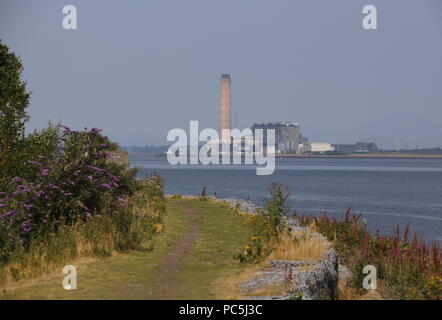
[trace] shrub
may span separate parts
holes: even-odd
[[[409,239],[409,230],[407,226],[402,234],[397,227],[395,235],[391,236],[382,235],[378,232],[371,234],[367,231],[366,223],[360,221],[360,215],[354,215],[348,209],[341,222],[324,214],[317,217],[306,215],[298,217],[300,224],[306,226],[314,222],[319,231],[333,241],[341,262],[349,266],[353,273],[350,285],[359,292],[363,291],[362,286],[362,280],[366,275],[362,273],[363,266],[371,264],[377,268],[377,277],[384,282],[387,288],[393,296],[403,299],[440,299],[442,295],[442,288],[441,284],[442,274],[441,262],[442,258],[442,251],[436,243],[429,245],[416,235]]]
[[[286,202],[289,196],[287,188],[281,184],[273,183],[268,189],[270,197],[265,199],[265,205],[263,210],[258,210],[256,215],[251,218],[251,225],[253,232],[253,236],[250,242],[237,257],[240,261],[250,263],[256,263],[262,260],[270,254],[273,243],[278,241],[288,230],[288,229],[283,218],[289,213],[290,209]]]

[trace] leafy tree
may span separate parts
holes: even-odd
[[[8,47],[0,40],[0,149],[0,177],[4,177],[8,175],[10,167],[14,164],[13,155],[14,157],[14,149],[18,147],[24,138],[25,128],[25,124],[29,118],[26,110],[29,104],[30,95],[26,90],[26,83],[21,80],[21,75],[23,70],[23,66],[20,58],[10,51]]]

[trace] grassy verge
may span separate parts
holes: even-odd
[[[247,267],[234,258],[239,248],[245,245],[250,237],[250,228],[245,222],[245,218],[227,209],[208,201],[190,200],[169,200],[164,221],[164,230],[153,240],[143,244],[153,249],[125,254],[118,254],[108,258],[90,261],[77,260],[71,263],[76,265],[78,273],[78,289],[70,291],[64,290],[61,283],[64,276],[61,269],[55,273],[32,280],[20,283],[14,287],[10,287],[0,295],[4,299],[161,299],[165,288],[173,288],[166,296],[171,299],[214,299],[228,296],[227,288],[220,286],[226,278],[242,273]],[[172,277],[163,278],[169,283],[156,281],[162,279],[168,257],[179,246],[192,228],[198,228],[198,234],[188,251],[182,252],[176,274]],[[190,215],[185,212],[190,208],[195,215]]]

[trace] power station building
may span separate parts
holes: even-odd
[[[295,122],[267,122],[265,123],[257,123],[252,126],[252,130],[256,138],[255,129],[263,129],[263,143],[264,147],[267,147],[267,129],[275,129],[275,153],[294,153],[298,152],[298,147],[300,143],[300,127],[299,123]]]

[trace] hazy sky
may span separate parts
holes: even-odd
[[[140,145],[165,142],[167,132],[174,127],[187,128],[190,120],[199,120],[202,127],[218,128],[219,114],[219,78],[222,73],[230,73],[232,77],[232,114],[237,113],[240,128],[262,121],[300,121],[302,133],[314,141],[326,141],[334,143],[350,143],[362,138],[375,138],[383,147],[402,146],[442,146],[442,0],[149,0],[129,1],[93,0],[0,0],[0,38],[22,57],[25,67],[24,76],[32,93],[29,129],[44,127],[49,119],[77,128],[102,127],[109,136],[124,145]],[[65,31],[62,26],[62,9],[67,3],[77,6],[79,30]],[[376,5],[378,12],[378,30],[367,31],[362,28],[362,7],[368,4]]]

